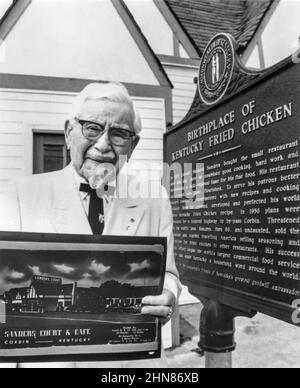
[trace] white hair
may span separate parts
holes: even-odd
[[[126,88],[123,84],[116,82],[109,83],[92,83],[88,85],[78,94],[73,103],[71,109],[69,119],[71,120],[80,117],[84,103],[88,100],[106,100],[119,103],[126,104],[130,109],[132,116],[133,125],[133,129],[136,134],[140,133],[142,129],[142,124],[140,114],[134,106],[133,102]]]

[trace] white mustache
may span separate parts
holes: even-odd
[[[104,159],[91,156],[86,156],[87,157],[84,159],[89,159],[95,162],[100,163],[116,164],[116,160],[115,158],[111,159]]]

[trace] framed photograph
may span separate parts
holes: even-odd
[[[0,362],[86,361],[159,358],[161,350],[160,323],[157,318],[141,314],[142,298],[147,295],[157,295],[162,292],[166,262],[166,238],[152,238],[103,236],[59,235],[0,232]]]

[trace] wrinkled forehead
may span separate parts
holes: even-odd
[[[80,119],[86,120],[103,122],[108,123],[117,123],[121,124],[125,123],[133,129],[134,121],[134,113],[132,105],[126,102],[117,102],[106,99],[88,99],[82,104],[80,115]]]

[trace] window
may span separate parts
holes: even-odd
[[[70,155],[65,144],[64,134],[54,134],[34,133],[34,157],[33,170],[34,174],[37,174],[50,172],[63,169],[70,161]]]

